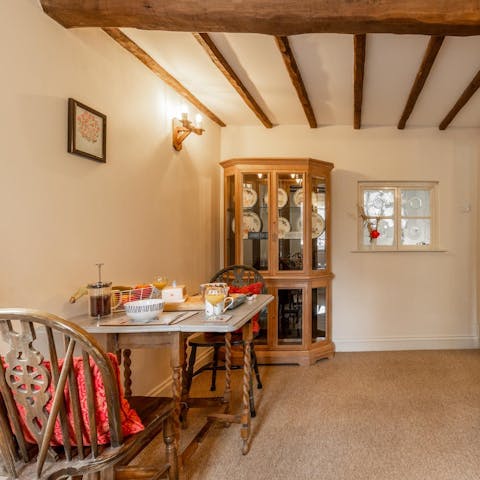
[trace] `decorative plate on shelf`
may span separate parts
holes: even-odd
[[[250,208],[254,206],[257,202],[258,196],[256,191],[251,188],[247,187],[243,187],[243,207],[246,208]]]
[[[325,229],[325,222],[322,216],[316,212],[312,212],[312,237],[313,239],[317,238],[322,235]]]
[[[279,238],[284,238],[286,233],[289,233],[291,230],[291,226],[289,221],[284,217],[279,217],[278,220],[278,234]]]
[[[277,201],[277,206],[279,209],[283,208],[287,205],[288,201],[288,196],[287,192],[283,189],[282,188],[278,188]],[[264,196],[264,201],[265,205],[268,205],[268,193]]]
[[[298,207],[302,205],[304,200],[304,192],[303,188],[299,188],[294,194],[293,197],[293,201],[294,205]]]
[[[278,188],[277,204],[278,208],[283,208],[287,205],[288,201],[288,195],[284,189],[280,188]]]
[[[312,212],[312,239],[315,239],[322,235],[325,229],[325,220],[321,215],[316,212]],[[300,232],[303,227],[303,220],[301,216],[297,223],[297,228]]]
[[[304,200],[304,190],[305,189],[301,188],[295,192],[293,196],[293,202],[295,206],[299,207],[303,204]],[[312,207],[316,208],[321,207],[320,202],[319,195],[318,195],[313,192],[312,193],[311,197],[312,199]]]
[[[242,216],[243,220],[243,238],[248,238],[248,232],[260,232],[262,229],[262,222],[259,216],[255,212],[249,211],[244,211]],[[235,234],[235,219],[232,219],[232,230]]]

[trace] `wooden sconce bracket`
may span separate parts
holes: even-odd
[[[179,120],[174,117],[172,125],[172,142],[173,146],[176,151],[180,151],[182,148],[182,143],[192,132],[198,135],[202,135],[204,129],[195,126],[192,122],[185,118]]]

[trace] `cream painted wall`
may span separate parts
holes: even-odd
[[[349,127],[324,127],[314,130],[301,126],[282,127],[269,130],[259,127],[229,127],[222,132],[221,159],[237,157],[308,156],[332,162],[336,165],[332,175],[332,232],[333,248],[333,336],[338,350],[408,349],[425,348],[465,348],[478,346],[478,332],[476,302],[477,254],[478,246],[476,237],[478,211],[477,196],[480,131],[452,128],[443,132],[433,129],[422,129],[368,128],[356,131]],[[357,184],[358,180],[435,180],[439,182],[439,246],[447,253],[355,253],[357,242]]]
[[[68,318],[87,310],[85,297],[76,306],[68,303],[69,296],[80,286],[97,279],[95,262],[104,262],[104,279],[123,284],[150,281],[155,273],[162,273],[186,285],[191,293],[217,269],[220,263],[219,243],[220,128],[208,121],[203,137],[192,135],[185,141],[183,152],[175,152],[171,145],[171,112],[182,100],[168,87],[102,31],[65,29],[43,14],[35,1],[8,0],[0,2],[0,38],[2,65],[0,80],[0,193],[2,208],[0,246],[0,307],[28,307],[48,311]],[[67,100],[69,96],[107,114],[107,163],[103,164],[67,153]],[[152,364],[153,351],[136,358],[135,365]],[[144,383],[133,385],[140,392],[150,388],[151,378],[147,375]]]

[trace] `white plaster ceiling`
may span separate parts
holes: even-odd
[[[190,33],[121,29],[125,33],[189,90],[206,106],[228,125],[262,125]],[[371,126],[397,126],[430,37],[418,35],[367,34],[362,114],[362,129]],[[319,125],[353,125],[353,36],[342,34],[306,34],[288,37]],[[211,37],[228,62],[274,125],[308,124],[273,37],[259,34],[235,34],[211,33]],[[437,126],[452,107],[480,68],[480,37],[446,37],[415,107],[405,128]],[[480,127],[480,94],[478,91],[457,115],[449,127]]]

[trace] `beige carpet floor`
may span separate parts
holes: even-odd
[[[227,428],[215,425],[185,467],[185,478],[191,480],[261,480],[304,479],[339,480],[480,480],[480,350],[464,350],[460,351],[427,351],[339,353],[331,360],[323,360],[310,367],[290,366],[261,366],[264,390],[256,390],[257,416],[252,422],[253,433],[250,454],[242,456],[238,424]],[[183,433],[183,443],[189,440],[201,421],[202,410],[190,410],[190,428]],[[209,372],[195,378],[193,394],[209,393]],[[242,373],[235,371],[233,384],[240,387]],[[235,402],[240,401],[240,388],[235,391]],[[223,386],[220,373],[219,392]]]

